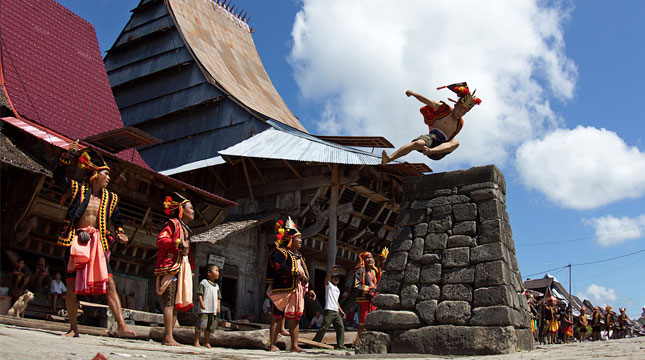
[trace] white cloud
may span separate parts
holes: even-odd
[[[578,293],[578,297],[582,299],[588,299],[595,305],[604,307],[612,302],[614,302],[618,299],[618,295],[614,289],[601,286],[595,284],[591,284],[586,290],[585,292]]]
[[[602,217],[589,219],[584,219],[583,222],[592,226],[595,230],[595,235],[599,237],[595,241],[602,246],[616,245],[625,241],[641,238],[645,235],[645,214],[644,214],[634,218],[627,217],[617,218],[610,215]]]
[[[526,186],[544,193],[546,197],[564,207],[578,209],[592,209],[619,200],[629,198],[637,198],[645,194],[645,154],[635,147],[629,147],[616,133],[603,129],[579,126],[572,130],[560,129],[551,132],[542,139],[527,141],[518,148],[515,164],[521,178]]]
[[[565,56],[562,25],[571,9],[559,7],[545,7],[537,0],[511,1],[432,1],[422,0],[399,2],[383,0],[302,0],[302,10],[297,14],[292,31],[293,47],[289,57],[303,99],[319,104],[326,110],[317,121],[318,129],[309,129],[317,133],[336,132],[351,135],[384,135],[399,147],[427,130],[418,111],[421,103],[404,95],[405,89],[412,89],[439,101],[455,95],[447,90],[435,91],[436,86],[467,80],[484,102],[465,117],[466,123],[459,137],[460,149],[432,166],[453,167],[458,163],[473,165],[494,162],[501,165],[510,158],[514,149],[525,140],[531,139],[563,122],[551,109],[548,98],[553,96],[566,100],[572,98],[577,72],[575,64]],[[404,159],[410,161],[428,160],[419,154]]]

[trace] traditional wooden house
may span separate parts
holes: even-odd
[[[131,241],[126,245],[115,245],[112,249],[111,263],[118,289],[125,294],[135,296],[125,306],[141,309],[154,307],[154,280],[152,272],[157,253],[155,244],[156,236],[166,220],[162,206],[165,195],[178,191],[193,201],[199,217],[190,224],[196,234],[212,228],[227,217],[227,209],[236,203],[214,194],[152,170],[134,147],[156,143],[157,139],[135,128],[124,127],[110,87],[93,26],[53,0],[5,0],[0,3],[0,41],[1,45],[0,74],[2,89],[0,96],[1,133],[0,139],[2,222],[1,242],[3,275],[9,271],[18,257],[26,258],[27,267],[34,266],[37,257],[45,257],[52,273],[64,271],[64,248],[56,245],[56,237],[64,219],[66,208],[62,189],[56,186],[50,176],[59,154],[78,138],[81,146],[101,154],[111,166],[111,181],[108,188],[120,195],[119,206],[124,217],[125,230]],[[7,285],[7,277],[3,276],[3,286]]]
[[[374,154],[357,148],[393,147],[384,137],[317,136],[309,134],[276,91],[263,66],[252,39],[253,32],[241,11],[219,1],[205,0],[142,0],[132,12],[131,18],[104,59],[115,98],[125,124],[148,133],[162,141],[139,148],[141,155],[153,169],[234,200],[241,205],[232,210],[227,221],[194,239],[202,244],[200,264],[208,262],[208,256],[222,264],[223,296],[239,317],[249,314],[257,314],[264,298],[264,280],[268,246],[274,241],[274,221],[290,215],[304,232],[304,254],[308,260],[316,287],[324,296],[323,278],[332,262],[340,263],[349,276],[361,251],[379,251],[389,244],[400,203],[402,177],[420,174],[431,170],[423,164],[396,163],[386,166],[380,166],[380,153]]]

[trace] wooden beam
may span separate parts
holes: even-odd
[[[308,227],[302,231],[303,235],[302,238],[309,238],[318,235],[324,228],[329,222],[328,220],[330,216],[329,213],[329,209],[326,209],[318,214],[318,217],[316,221],[313,225]],[[341,216],[350,212],[353,211],[352,204],[350,203],[345,203],[337,206],[337,216]]]
[[[251,200],[255,214],[256,213],[258,212],[254,196],[251,182],[249,177],[248,170],[246,165],[245,158],[242,158],[243,171],[244,171],[245,176]]]
[[[131,237],[130,236],[128,247],[133,243],[136,237],[143,227],[144,227],[151,212],[152,207],[148,207],[140,224],[135,230]]]
[[[283,161],[292,172],[300,179],[302,179],[302,177],[290,163],[289,161],[285,160],[283,160]]]
[[[214,167],[208,167],[209,172],[214,176],[217,181],[222,187],[224,190],[228,190],[227,186],[225,184],[214,169],[212,168]]]
[[[327,270],[329,274],[333,271],[333,267],[336,263],[336,258],[337,246],[336,242],[337,236],[337,216],[339,181],[339,164],[333,164],[330,188],[331,186],[331,196],[329,210],[329,235],[328,239]]]
[[[316,192],[312,199],[306,207],[300,212],[299,217],[301,217],[305,215],[311,208],[316,201],[324,192],[324,190],[322,190],[327,188],[325,187],[319,187]]]
[[[45,175],[41,175],[36,186],[31,195],[29,202],[21,216],[18,219],[14,225],[14,232],[22,222],[23,220],[30,211],[33,204],[36,198],[36,197],[40,192],[47,177]]]
[[[260,177],[261,180],[263,184],[267,184],[268,182],[261,171],[259,169],[255,163],[252,158],[248,158],[248,159],[250,163],[253,167],[256,172]]]

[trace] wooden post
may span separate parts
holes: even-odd
[[[248,171],[245,160],[244,158],[240,158],[242,163],[245,176],[248,187],[249,192],[252,203],[253,208],[255,213],[257,213],[257,208],[256,203],[254,197],[253,191],[250,178],[249,177]]]
[[[338,204],[339,176],[339,164],[332,164],[331,189],[331,196],[329,210],[329,229],[328,244],[327,269],[328,273],[334,270],[331,266],[335,265],[337,248],[336,244],[337,232],[337,208]]]

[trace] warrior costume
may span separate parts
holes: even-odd
[[[278,230],[276,246],[269,255],[269,265],[271,281],[271,285],[267,292],[267,294],[273,303],[273,315],[277,317],[281,317],[298,320],[302,317],[304,310],[304,296],[308,289],[308,281],[309,277],[308,270],[306,266],[305,259],[299,251],[293,251],[289,249],[292,239],[301,234],[297,229],[296,225],[289,217],[283,229],[281,220],[275,225]]]
[[[444,118],[452,113],[453,109],[446,103],[441,100],[439,108],[435,108],[429,105],[425,105],[419,109],[424,118],[424,122],[428,127],[429,134],[421,135],[411,141],[423,140],[428,148],[434,148],[441,144],[451,140],[461,131],[464,123],[463,116],[458,119],[457,127],[454,132],[449,136],[439,129],[435,129],[434,125],[436,121]],[[465,106],[467,112],[476,104],[482,103],[479,98],[474,97],[474,93],[471,95],[466,82],[463,82],[437,88],[440,89],[447,87],[459,95],[458,105]],[[434,160],[439,160],[447,154],[434,154],[428,157]]]
[[[356,301],[360,306],[359,321],[359,325],[364,325],[366,317],[368,313],[377,309],[378,308],[371,303],[373,299],[377,294],[375,290],[381,275],[380,269],[374,265],[368,271],[365,264],[365,256],[372,253],[366,252],[359,255],[359,265],[355,268],[354,275],[354,288],[359,291]],[[368,286],[371,290],[365,291],[360,289],[363,286]]]
[[[157,294],[161,295],[164,307],[172,306],[179,311],[188,311],[193,307],[192,294],[192,271],[194,267],[193,252],[194,248],[190,244],[190,228],[180,220],[183,213],[183,205],[189,201],[185,199],[180,202],[174,202],[169,196],[164,203],[166,214],[171,215],[173,211],[178,210],[178,218],[170,218],[165,225],[159,235],[156,242],[158,249],[157,261],[153,272],[157,276],[156,287]],[[180,255],[185,247],[189,247],[189,255],[185,256]]]
[[[81,229],[77,229],[78,222],[85,212],[89,203],[92,193],[90,182],[97,176],[98,172],[110,169],[99,156],[92,160],[87,152],[83,153],[78,160],[79,166],[89,172],[95,172],[88,179],[80,182],[66,177],[66,172],[75,155],[75,150],[71,149],[70,153],[64,153],[59,157],[59,161],[53,172],[55,184],[71,194],[71,201],[65,216],[64,225],[58,236],[57,244],[68,248],[66,252],[68,262],[66,278],[75,280],[75,293],[85,295],[92,295],[105,294],[108,277],[112,277],[112,271],[109,262],[110,252],[109,247],[114,242],[115,238],[106,225],[111,221],[115,228],[117,233],[123,233],[123,222],[118,206],[118,195],[102,188],[98,216],[98,229],[88,226]],[[82,241],[78,240],[79,234],[83,234],[88,237]]]

